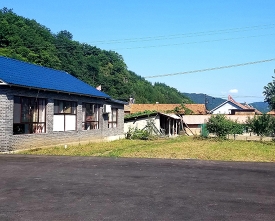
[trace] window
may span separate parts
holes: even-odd
[[[110,112],[109,115],[108,128],[113,128],[117,127],[117,115],[118,109],[116,108],[112,108],[111,110],[111,114]]]
[[[99,129],[99,106],[96,104],[84,103],[82,109],[82,129],[85,130]]]
[[[54,103],[54,112],[53,127],[53,131],[63,131],[76,130],[76,102],[69,101],[55,100]]]
[[[24,134],[41,133],[45,133],[46,129],[46,101],[45,99],[24,97],[15,96],[14,99],[13,121],[13,134]]]

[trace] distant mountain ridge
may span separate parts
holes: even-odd
[[[260,111],[260,112],[265,113],[269,112],[271,110],[267,102],[255,102],[248,104],[252,106],[255,108]]]
[[[200,104],[205,104],[207,110],[211,110],[218,106],[219,105],[226,101],[225,99],[213,97],[205,94],[199,93],[200,94],[194,93],[184,93],[182,94],[189,98],[195,103]]]
[[[207,110],[211,110],[218,106],[227,100],[225,99],[219,98],[210,96],[205,94],[199,93],[200,94],[194,93],[184,93],[182,94],[189,98],[195,103],[200,104],[205,104]],[[249,105],[255,108],[261,112],[264,113],[266,113],[270,111],[270,109],[267,102],[252,102],[254,103],[249,103]]]

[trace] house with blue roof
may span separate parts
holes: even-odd
[[[0,152],[39,147],[75,143],[88,142],[98,140],[109,140],[118,139],[124,137],[124,102],[112,99],[109,95],[96,89],[66,72],[36,65],[6,57],[0,56]]]

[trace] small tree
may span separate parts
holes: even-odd
[[[230,126],[230,134],[233,134],[234,136],[234,141],[236,137],[236,134],[243,134],[244,128],[244,126],[243,125],[238,123],[237,120],[235,121],[230,121],[231,125]]]
[[[271,77],[273,78],[272,82],[268,83],[264,88],[263,94],[265,95],[265,100],[269,105],[271,109],[275,110],[275,77],[273,76]]]
[[[209,120],[206,124],[207,130],[211,133],[215,134],[216,136],[220,138],[225,139],[227,135],[232,134],[234,135],[234,139],[235,139],[236,134],[242,134],[243,132],[244,127],[236,121],[232,121],[232,120],[226,118],[225,115],[212,115]]]
[[[251,131],[259,136],[261,136],[261,140],[264,136],[268,136],[271,134],[275,132],[274,126],[275,126],[275,118],[267,114],[263,114],[263,115],[251,118],[248,118],[247,123],[248,126]]]
[[[228,134],[230,134],[231,129],[231,125],[232,123],[223,115],[217,114],[219,115],[213,115],[208,119],[210,120],[206,123],[206,127],[209,132],[214,134],[218,137],[224,139],[225,139]]]
[[[270,116],[270,132],[273,137],[274,137],[275,133],[275,118],[272,116]]]

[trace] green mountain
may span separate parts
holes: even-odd
[[[267,102],[255,102],[248,104],[250,105],[258,110],[263,113],[266,113],[270,111],[271,110]]]
[[[56,69],[63,70],[85,82],[95,87],[101,85],[103,91],[116,99],[127,101],[131,95],[134,98],[136,103],[192,103],[192,101],[177,90],[162,83],[157,83],[153,84],[128,69],[121,55],[113,51],[106,51],[91,45],[78,42],[73,40],[73,36],[68,30],[63,30],[56,34],[52,33],[50,29],[32,20],[19,16],[9,9],[3,8],[0,12],[0,55],[9,57]]]

